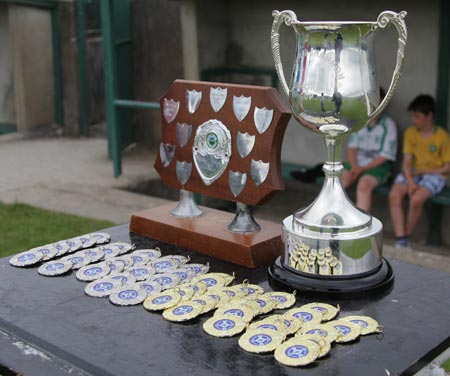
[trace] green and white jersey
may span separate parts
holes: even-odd
[[[367,126],[355,133],[351,134],[349,138],[348,147],[357,149],[357,162],[359,166],[366,166],[379,156],[395,162],[397,150],[397,131],[395,122],[389,117],[383,115],[373,127]]]

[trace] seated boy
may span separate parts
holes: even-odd
[[[420,218],[425,201],[430,197],[439,193],[444,187],[446,183],[446,175],[450,173],[450,138],[447,132],[441,127],[434,124],[435,106],[434,99],[428,95],[419,95],[411,103],[408,108],[410,115],[412,126],[405,131],[404,138],[402,172],[396,178],[393,186],[389,195],[389,203],[395,234],[397,238],[396,248],[409,247],[410,237]],[[409,206],[405,217],[402,203],[405,196],[409,197]]]
[[[348,145],[348,162],[344,164],[345,169],[342,174],[341,181],[344,188],[347,188],[357,182],[356,191],[356,206],[363,210],[370,211],[372,200],[372,192],[375,187],[386,182],[391,173],[392,165],[396,158],[397,148],[397,130],[395,122],[389,117],[385,115],[381,115],[370,122],[368,126],[350,135]],[[384,92],[380,90],[381,100],[384,96]]]

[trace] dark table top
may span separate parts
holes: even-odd
[[[0,374],[8,374],[9,370],[26,375],[177,375],[197,375],[297,375],[300,370],[279,365],[271,355],[249,354],[239,348],[236,337],[225,339],[212,338],[202,331],[202,324],[211,315],[206,315],[184,324],[172,323],[164,320],[160,314],[147,312],[142,306],[122,307],[114,306],[106,299],[92,298],[83,294],[85,283],[76,280],[74,274],[58,277],[45,277],[37,275],[37,268],[16,268],[9,265],[7,257],[0,260]],[[332,304],[341,304],[341,317],[353,314],[369,315],[385,326],[382,339],[374,335],[362,337],[352,344],[335,344],[328,356],[301,370],[302,374],[315,375],[380,375],[413,374],[450,345],[450,274],[391,259],[396,278],[393,290],[386,295],[360,299],[334,301],[330,299],[320,300]],[[252,270],[131,234],[131,240],[140,248],[160,246],[164,254],[177,254],[190,255],[192,262],[210,262],[211,271],[235,273],[237,283],[246,278],[269,290],[266,267]],[[112,241],[130,241],[127,224],[105,230],[112,235]],[[297,297],[298,306],[317,299]]]

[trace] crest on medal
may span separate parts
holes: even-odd
[[[188,112],[192,114],[195,113],[199,106],[202,98],[202,93],[201,91],[191,90],[186,90],[186,101]]]
[[[177,123],[176,134],[177,141],[180,146],[180,147],[184,147],[187,143],[191,135],[192,131],[192,126],[185,123]]]
[[[266,163],[261,160],[257,161],[256,161],[252,159],[251,164],[250,170],[252,179],[254,182],[256,186],[258,186],[262,184],[266,179],[268,175],[270,164],[269,162]]]
[[[233,96],[233,111],[236,117],[239,121],[242,121],[247,115],[250,109],[251,103],[251,96],[247,97],[246,97],[242,95],[238,97],[237,96]]]
[[[227,96],[227,88],[221,89],[223,88],[218,87],[216,88],[210,88],[210,100],[211,106],[215,112],[219,112],[221,110],[225,103]]]
[[[160,146],[160,157],[164,167],[165,167],[169,166],[174,156],[175,152],[175,146],[171,144],[161,143]]]
[[[167,123],[171,123],[176,117],[178,113],[179,109],[180,103],[179,101],[175,101],[171,99],[164,98],[163,105],[163,113],[164,117],[167,122]]]
[[[231,134],[227,127],[219,120],[208,120],[197,128],[193,148],[193,157],[196,168],[201,178],[206,185],[210,185],[220,177],[227,167],[231,156]]]
[[[248,133],[242,133],[239,131],[237,136],[237,140],[236,140],[238,152],[241,157],[241,158],[245,158],[250,154],[253,149],[255,142],[255,135],[251,135]]]
[[[264,108],[260,108],[256,106],[254,112],[254,119],[255,125],[259,133],[262,134],[268,129],[272,121],[273,117],[273,110],[266,109],[264,106]]]
[[[192,169],[192,163],[181,161],[182,162],[178,161],[176,163],[176,174],[179,181],[183,186],[186,184],[190,177]]]
[[[242,173],[238,171],[234,172],[235,171],[230,171],[229,174],[229,185],[230,189],[234,196],[235,197],[237,197],[243,190],[246,184],[247,179],[247,175],[246,173]]]

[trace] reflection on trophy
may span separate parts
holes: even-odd
[[[325,179],[321,192],[312,204],[297,211],[283,221],[283,235],[284,249],[282,255],[269,270],[270,283],[286,289],[296,288],[303,291],[354,294],[384,289],[392,285],[394,277],[391,266],[382,256],[382,225],[380,221],[356,207],[348,198],[340,183],[340,177],[343,167],[340,158],[341,143],[345,135],[357,131],[368,124],[370,120],[380,114],[392,97],[399,78],[405,49],[407,33],[404,19],[406,12],[395,13],[390,11],[381,12],[376,22],[300,22],[292,11],[275,11],[271,35],[272,50],[276,69],[284,92],[288,95],[292,114],[301,125],[323,136],[325,141],[326,157],[323,167]],[[379,104],[379,89],[375,74],[374,51],[374,38],[378,30],[392,23],[399,33],[397,60],[390,86],[385,98]],[[286,82],[280,57],[279,28],[283,24],[293,27],[297,37],[296,52],[290,86]]]

